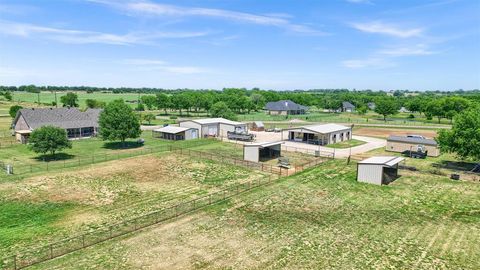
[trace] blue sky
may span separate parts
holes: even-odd
[[[0,0],[0,85],[81,85],[115,87],[208,88],[236,87],[278,89],[345,88],[388,90],[392,89],[435,90],[475,89],[480,87],[480,0],[404,0],[400,1],[378,0],[285,1],[281,0],[192,0],[188,1],[136,0]]]

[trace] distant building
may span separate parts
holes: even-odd
[[[376,107],[376,104],[373,102],[369,102],[368,104],[367,102],[367,106],[370,110],[374,111]]]
[[[399,112],[404,113],[409,113],[410,111],[404,107],[401,107],[399,110]]]
[[[432,139],[428,139],[417,136],[396,136],[392,135],[387,138],[386,152],[387,151],[397,152],[401,153],[405,151],[417,151],[420,149],[424,149],[427,153],[428,156],[436,157],[440,155],[440,150],[436,141]]]
[[[305,114],[308,109],[308,107],[301,105],[298,104],[290,100],[280,100],[282,101],[272,102],[268,102],[265,107],[265,111],[266,109],[270,115],[294,115]]]
[[[18,111],[13,123],[16,139],[23,143],[27,143],[31,132],[36,129],[45,126],[53,126],[65,129],[69,139],[91,137],[96,135],[99,127],[98,120],[101,109],[87,109],[84,113],[77,108],[65,108],[40,108],[22,109]]]
[[[341,111],[344,112],[354,112],[355,110],[355,106],[349,102],[347,101],[346,101],[342,102],[342,104]]]

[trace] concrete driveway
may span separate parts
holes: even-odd
[[[336,149],[328,147],[309,144],[297,142],[289,141],[285,141],[284,145],[287,149],[290,148],[296,148],[297,151],[301,149],[309,150],[313,152],[318,150],[324,152],[335,153],[335,157],[345,158],[351,155],[364,153],[378,148],[386,147],[386,140],[377,138],[363,136],[359,136],[353,135],[353,139],[354,139],[366,142],[365,144],[358,146],[350,148],[342,149]],[[256,142],[266,142],[281,141],[282,137],[281,133],[267,132],[261,132],[249,131],[256,135]]]

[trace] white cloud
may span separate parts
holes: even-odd
[[[167,62],[162,60],[154,59],[123,59],[120,63],[131,66],[133,66],[139,69],[147,71],[161,71],[176,74],[193,74],[206,73],[210,71],[206,68],[191,66],[179,66],[171,65]]]
[[[372,33],[382,34],[402,38],[407,38],[421,36],[424,30],[423,28],[412,28],[406,29],[396,26],[378,21],[372,21],[374,22],[360,23],[352,23],[352,27],[363,32]]]
[[[341,63],[344,67],[352,69],[371,68],[386,68],[395,66],[395,64],[383,58],[379,58],[373,57],[374,58],[358,59],[354,59],[342,61]]]
[[[418,45],[410,47],[399,47],[380,50],[379,53],[385,55],[396,57],[405,56],[426,55],[430,55],[435,54],[438,52],[431,51],[426,45],[422,44],[418,44]]]
[[[66,29],[41,26],[37,25],[0,20],[0,34],[10,35],[24,37],[38,37],[70,44],[89,44],[96,43],[118,45],[147,44],[152,42],[153,40],[165,38],[187,38],[198,37],[207,35],[207,32],[157,32],[141,33],[139,32],[123,34],[102,33],[102,32],[78,30]]]
[[[215,18],[267,26],[272,26],[281,28],[298,33],[314,35],[323,35],[325,33],[306,25],[292,23],[289,19],[287,14],[282,14],[280,17],[278,14],[270,15],[258,15],[249,13],[233,11],[221,9],[204,8],[184,7],[180,6],[156,3],[145,1],[132,1],[122,2],[107,0],[87,0],[89,1],[108,5],[134,14],[138,14],[150,16],[165,17],[165,16],[176,17],[197,16]]]

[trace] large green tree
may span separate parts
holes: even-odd
[[[171,104],[170,103],[170,98],[168,95],[161,93],[160,93],[156,95],[156,105],[159,110],[161,110],[163,109],[165,114],[167,114],[167,109],[170,108]]]
[[[210,112],[213,117],[220,117],[232,120],[237,120],[236,117],[236,115],[234,113],[228,106],[225,102],[220,101],[212,105]]]
[[[439,135],[436,139],[442,151],[459,154],[458,155],[463,158],[470,158],[480,162],[480,105],[460,113],[455,116],[453,125],[451,129],[444,129],[439,132]]]
[[[123,100],[115,100],[108,104],[100,114],[99,119],[100,135],[103,140],[107,140],[111,141],[120,140],[124,146],[125,140],[129,138],[138,138],[141,134],[140,124],[139,120],[131,108],[131,107],[125,104]]]
[[[60,98],[61,102],[62,102],[63,106],[76,107],[78,107],[78,95],[75,93],[70,92]]]
[[[9,111],[9,115],[13,118],[15,118],[18,111],[23,108],[22,106],[18,105],[14,105],[10,107]]]
[[[149,110],[153,110],[156,104],[156,97],[151,95],[146,95],[141,97],[141,101],[148,109]]]
[[[30,147],[34,152],[44,154],[49,153],[54,156],[56,152],[68,148],[72,148],[72,143],[67,138],[67,134],[64,129],[52,126],[44,126],[34,130],[31,134],[29,139]]]
[[[375,102],[376,106],[374,111],[379,114],[383,116],[385,122],[388,115],[392,115],[397,113],[399,108],[399,107],[397,103],[393,98],[386,97],[384,98],[379,99]]]

